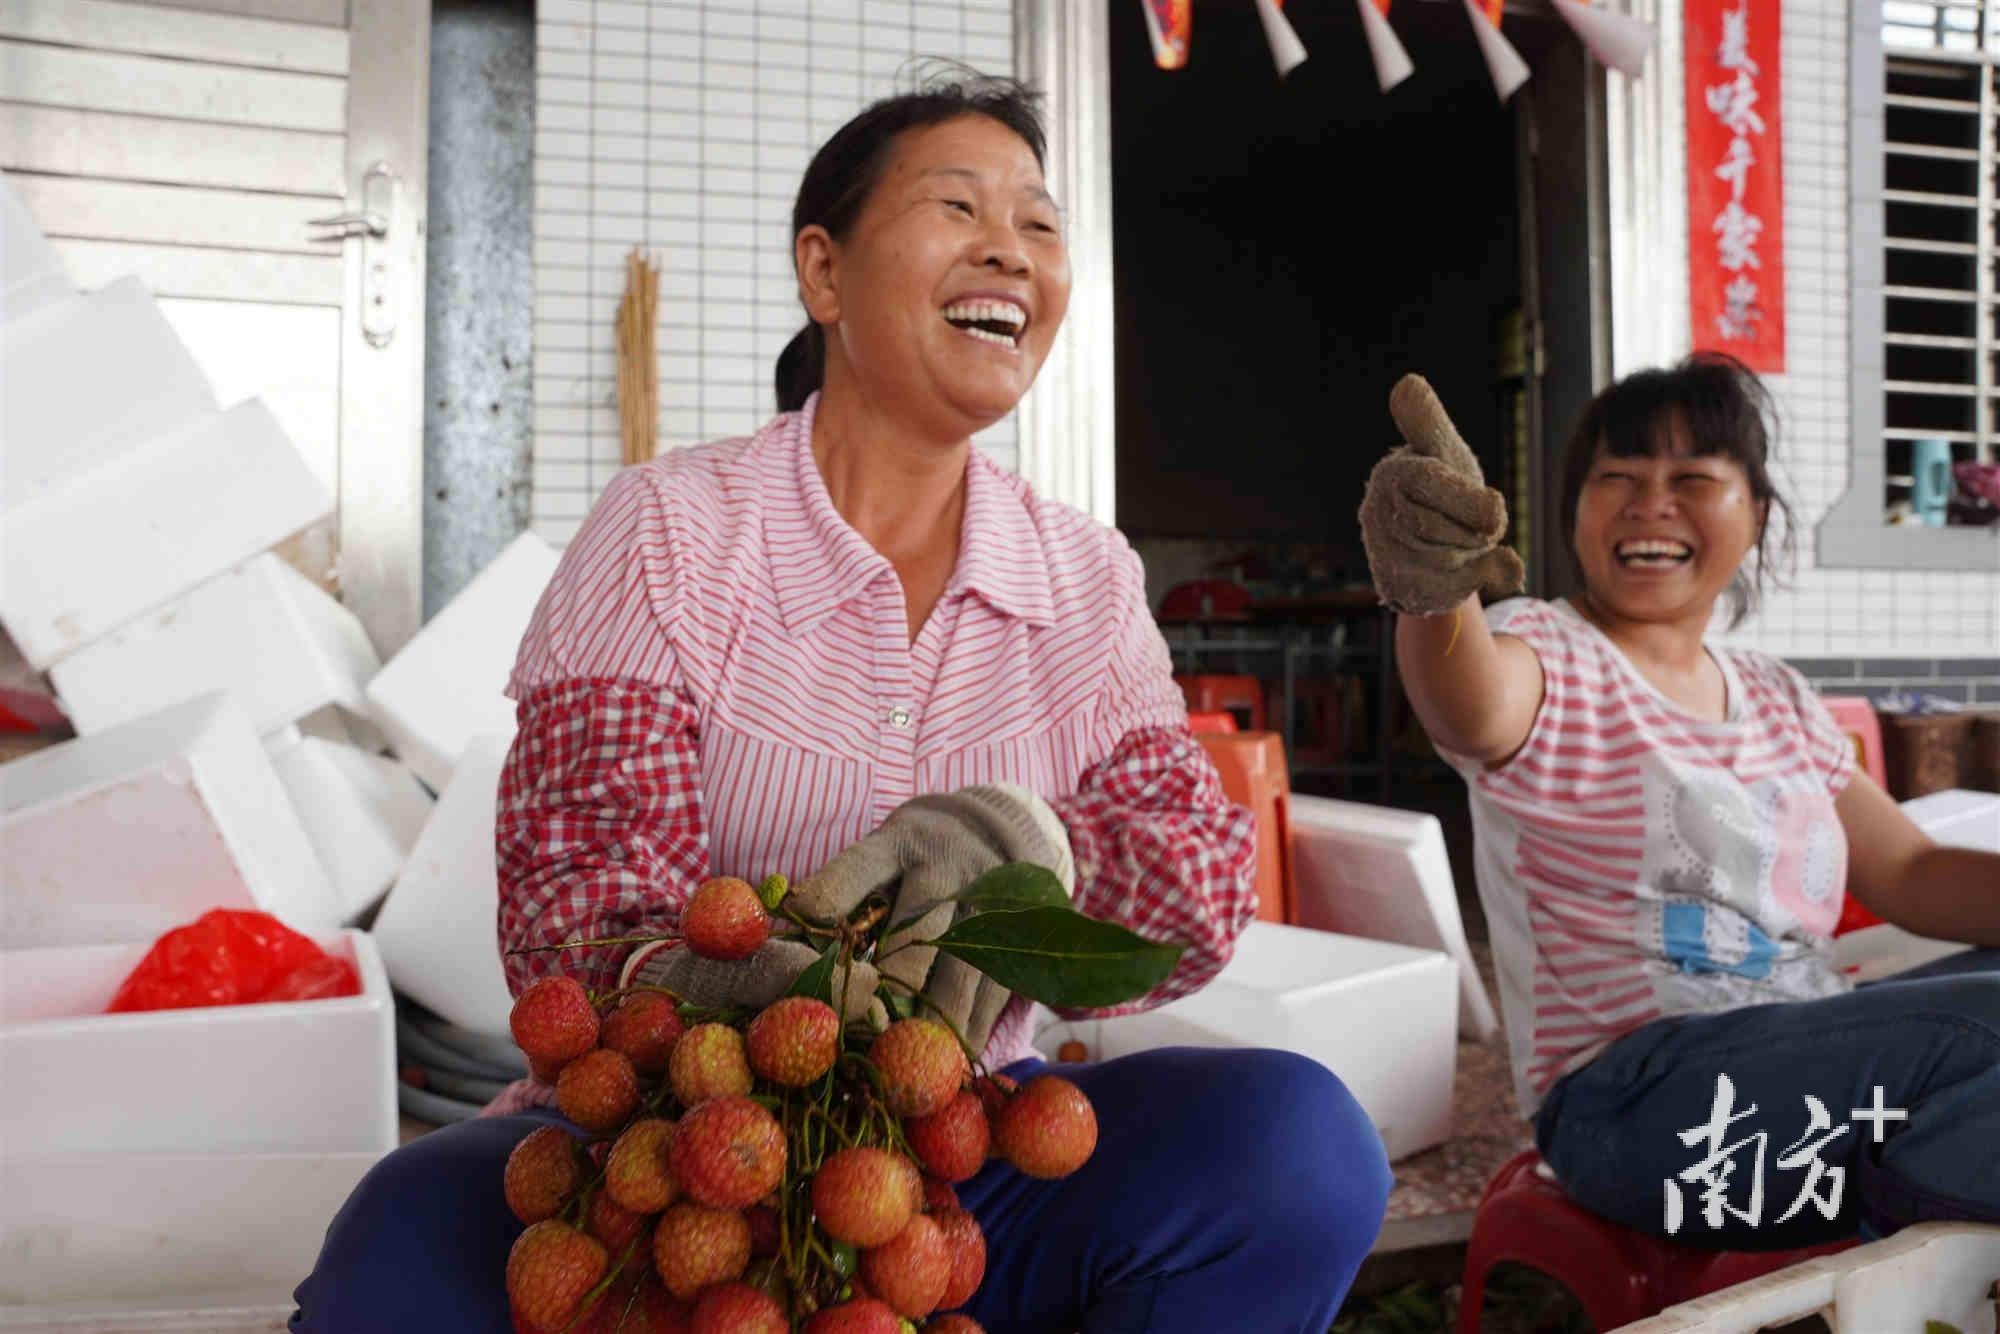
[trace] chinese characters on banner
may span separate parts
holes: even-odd
[[[1690,246],[1690,310],[1693,347],[1730,353],[1760,373],[1784,371],[1784,282],[1780,98],[1780,0],[1684,0]]]

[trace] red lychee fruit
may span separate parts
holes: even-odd
[[[973,1215],[965,1210],[950,1210],[933,1215],[946,1241],[950,1260],[950,1276],[938,1306],[947,1309],[958,1307],[970,1300],[983,1279],[986,1267],[987,1251],[983,1230]]]
[[[674,1134],[674,1124],[658,1117],[645,1117],[631,1123],[617,1138],[604,1165],[606,1193],[623,1208],[638,1213],[656,1213],[666,1208],[677,1197],[678,1189],[671,1172],[669,1150]]]
[[[751,1231],[751,1247],[753,1257],[762,1257],[775,1255],[780,1247],[782,1235],[780,1219],[775,1209],[759,1203],[744,1212]]]
[[[923,1182],[923,1207],[927,1212],[937,1213],[961,1208],[960,1202],[952,1185],[932,1178],[926,1178]]]
[[[641,1076],[657,1076],[667,1071],[671,1050],[686,1027],[672,1001],[659,992],[641,992],[625,996],[602,1022],[599,1038],[600,1045],[626,1055]]]
[[[803,1334],[899,1334],[900,1320],[893,1308],[876,1298],[859,1298],[820,1310],[805,1323]]]
[[[860,1247],[879,1246],[900,1234],[916,1207],[918,1188],[913,1187],[914,1168],[899,1154],[871,1146],[840,1149],[826,1158],[810,1183],[813,1208],[822,1229],[835,1239]]]
[[[990,1123],[998,1116],[1000,1109],[1020,1085],[1012,1078],[1004,1074],[994,1073],[975,1080],[971,1086],[979,1098]]]
[[[676,1043],[670,1056],[669,1078],[675,1097],[688,1109],[714,1097],[747,1095],[755,1084],[747,1060],[742,1035],[734,1028],[718,1023],[703,1023],[690,1027]]]
[[[926,1323],[923,1327],[924,1334],[985,1334],[984,1328],[971,1317],[962,1313],[953,1313],[936,1317]]]
[[[506,1267],[506,1286],[511,1306],[529,1323],[558,1329],[575,1317],[586,1293],[601,1279],[609,1262],[602,1244],[570,1225],[551,1218],[530,1225],[513,1243]]]
[[[592,1196],[585,1225],[586,1232],[604,1245],[613,1263],[625,1253],[628,1246],[647,1229],[651,1221],[649,1212],[636,1212],[619,1205],[606,1191],[598,1191]],[[643,1247],[635,1252],[643,1260],[648,1251]]]
[[[934,1177],[953,1184],[977,1175],[988,1154],[991,1138],[987,1116],[976,1093],[961,1089],[940,1109],[930,1116],[909,1118],[904,1123],[905,1136],[923,1168]]]
[[[714,1208],[740,1210],[770,1194],[782,1179],[787,1153],[784,1131],[768,1111],[746,1097],[733,1096],[708,1100],[687,1113],[675,1128],[668,1151],[673,1179],[690,1198]]]
[[[753,885],[734,877],[716,877],[702,883],[691,896],[681,914],[682,933],[688,948],[701,957],[734,961],[748,957],[765,943],[771,921]]]
[[[609,1133],[625,1123],[639,1103],[638,1078],[629,1060],[623,1054],[599,1047],[580,1056],[565,1065],[556,1082],[556,1102],[562,1113],[576,1124],[595,1134]]]
[[[749,1261],[749,1227],[742,1215],[733,1211],[713,1209],[684,1200],[668,1208],[655,1224],[653,1238],[653,1262],[660,1279],[674,1296],[687,1300],[711,1284],[729,1282],[740,1278]]]
[[[900,1116],[929,1116],[941,1108],[961,1086],[968,1073],[968,1064],[955,1036],[944,1025],[929,1019],[913,1018],[894,1022],[872,1042],[870,1060],[882,1074],[890,1107]]]
[[[790,1323],[782,1307],[774,1298],[747,1283],[733,1282],[708,1287],[696,1298],[691,1325],[691,1334],[789,1334]]]
[[[830,1005],[810,997],[784,997],[764,1009],[751,1022],[747,1030],[747,1057],[754,1074],[783,1086],[802,1087],[816,1081],[831,1068],[838,1054],[840,1019]]]
[[[540,978],[520,994],[510,1012],[510,1029],[515,1042],[540,1074],[547,1070],[552,1076],[563,1064],[592,1049],[598,1043],[599,1019],[583,986],[572,977],[559,975]]]
[[[951,1277],[951,1251],[940,1228],[929,1215],[916,1214],[890,1242],[861,1252],[859,1270],[871,1291],[902,1315],[918,1319],[937,1308]]]
[[[582,1175],[571,1135],[554,1126],[543,1126],[529,1133],[511,1151],[504,1172],[504,1195],[511,1210],[524,1224],[533,1224],[554,1216],[581,1185]]]
[[[1032,1080],[1008,1101],[993,1124],[993,1143],[1002,1155],[1023,1173],[1036,1178],[1053,1179],[1070,1175],[1090,1157],[1098,1138],[1094,1111],[1086,1095],[1074,1084],[1060,1076],[1042,1075]]]
[[[1076,1063],[1088,1061],[1088,1047],[1080,1041],[1072,1039],[1059,1044],[1057,1060],[1063,1063]]]

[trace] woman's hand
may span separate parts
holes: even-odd
[[[921,992],[930,1006],[955,1028],[974,1052],[981,1051],[1010,993],[977,970],[925,943],[946,932],[958,914],[955,896],[980,874],[1011,861],[1047,866],[1073,892],[1074,868],[1063,824],[1045,802],[1023,787],[997,783],[913,799],[894,810],[882,825],[795,887],[786,901],[812,920],[841,922],[872,894],[890,901],[889,930],[881,939],[874,957],[881,976],[911,994]]]
[[[1499,491],[1486,486],[1477,459],[1459,436],[1428,383],[1417,375],[1405,375],[1391,392],[1390,410],[1407,443],[1378,462],[1367,481],[1359,517],[1373,579],[1382,602],[1396,611],[1430,616],[1453,611],[1476,591],[1500,598],[1521,592],[1524,571],[1518,554],[1500,544],[1508,523],[1505,502]]]

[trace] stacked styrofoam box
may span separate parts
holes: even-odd
[[[514,540],[445,607],[371,680],[365,692],[376,719],[400,756],[434,791],[443,791],[464,748],[477,736],[492,733],[513,734],[515,709],[504,693],[516,652],[537,603],[555,570],[558,554],[541,538],[526,532]]]
[[[496,940],[497,880],[495,830],[497,787],[510,742],[506,732],[476,737],[467,747],[374,923],[373,932],[387,970],[395,986],[459,1028],[481,1033],[508,1034],[512,999],[502,971]]]
[[[148,940],[215,907],[262,908],[300,930],[333,928],[343,916],[323,869],[247,717],[230,695],[209,694],[103,732],[45,749],[0,767],[0,936],[0,950]]]
[[[75,296],[75,289],[61,261],[4,178],[0,174],[0,323],[10,322]]]
[[[1050,1024],[1037,1033],[1036,1047],[1052,1056],[1067,1037],[1082,1040],[1095,1061],[1165,1046],[1267,1047],[1293,1051],[1317,1060],[1340,1078],[1374,1123],[1392,1160],[1440,1143],[1448,1137],[1456,1055],[1458,992],[1456,966],[1446,953],[1259,921],[1246,928],[1231,960],[1204,989],[1151,1011],[1117,1018]]]
[[[358,715],[366,712],[362,689],[381,664],[358,618],[280,557],[267,551],[204,582],[155,611],[143,615],[61,660],[48,673],[77,731],[86,735],[212,690],[227,689],[246,710],[259,734],[268,734],[332,705]]]
[[[265,741],[267,753],[310,841],[331,881],[345,921],[363,915],[395,880],[431,812],[433,799],[407,768],[392,758],[372,754],[352,745],[300,734],[297,728],[288,726]]]

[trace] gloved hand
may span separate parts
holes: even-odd
[[[1421,376],[1405,375],[1391,392],[1390,412],[1407,443],[1379,461],[1370,474],[1358,516],[1376,590],[1384,604],[1399,612],[1434,616],[1454,609],[1476,590],[1495,598],[1514,595],[1523,587],[1523,567],[1516,552],[1499,544],[1507,526],[1506,502],[1498,491],[1485,485],[1478,460],[1459,436],[1430,386]]]
[[[800,972],[818,959],[819,950],[799,937],[773,935],[752,955],[739,961],[702,958],[680,944],[670,948],[637,951],[628,959],[620,985],[664,986],[684,1000],[701,1006],[736,1006],[758,1011],[784,995]],[[865,961],[855,961],[847,987],[847,1019],[851,1021],[865,1016],[879,981],[874,967]],[[839,999],[839,981],[836,977],[836,1004]]]
[[[971,966],[924,943],[946,932],[959,912],[951,899],[976,877],[1007,862],[1029,862],[1052,869],[1068,892],[1073,892],[1075,871],[1066,833],[1058,816],[1032,791],[1010,784],[994,784],[916,798],[895,809],[879,827],[792,889],[792,901],[802,914],[821,921],[842,921],[872,893],[889,898],[891,931],[880,939],[875,955],[882,975],[919,992],[962,1034],[973,1051],[981,1051],[1010,993]]]

